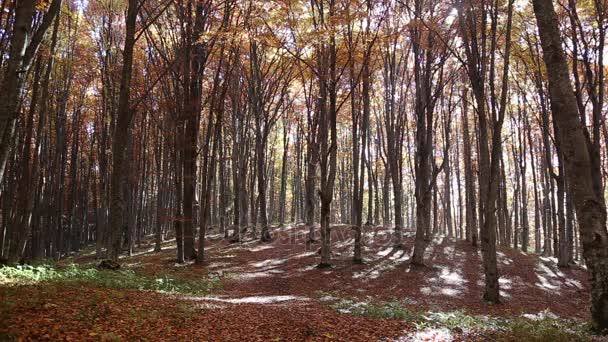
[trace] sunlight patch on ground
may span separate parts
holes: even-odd
[[[389,231],[385,231],[371,230],[372,231],[368,231],[363,234],[366,239],[370,241],[374,241],[375,239],[380,238],[386,239],[386,237],[390,237],[393,233]]]
[[[501,277],[499,279],[500,295],[506,298],[512,298],[511,294],[507,292],[505,292],[513,289],[513,282],[512,280],[507,278]]]
[[[185,268],[186,266],[193,265],[195,264],[195,260],[186,260],[185,262],[180,264],[180,263],[175,262],[173,265],[173,267],[180,268]]]
[[[449,261],[450,260],[453,260],[455,255],[455,247],[452,245],[448,245],[443,248],[444,255],[448,256]]]
[[[439,266],[440,270],[438,275],[428,279],[426,287],[421,288],[421,292],[426,295],[443,295],[451,297],[458,297],[466,288],[467,280],[463,278],[462,274],[457,271],[452,270],[450,267],[443,266]]]
[[[548,266],[543,262],[538,262],[534,270],[539,281],[534,285],[546,291],[553,292],[561,290],[561,284],[565,281],[565,276],[560,270],[553,269]]]
[[[539,262],[537,265],[537,271],[540,271],[547,274],[551,277],[560,278],[564,278],[565,276],[563,272],[556,268],[552,268],[548,267],[546,263]]]
[[[129,268],[140,268],[147,265],[153,265],[150,263],[144,263],[137,261],[139,262],[126,263],[122,265],[122,267]]]
[[[241,250],[243,249],[239,244],[235,244],[235,245],[223,248],[224,249],[220,249],[217,253],[223,257],[225,256],[223,255],[233,255],[235,254],[230,254]]]
[[[389,247],[386,248],[376,253],[376,255],[383,257],[384,257],[390,254],[394,249],[395,248]]]
[[[267,270],[269,271],[253,272],[247,272],[235,274],[233,273],[232,275],[233,279],[239,280],[243,280],[259,278],[272,277],[273,275],[285,273],[283,271],[277,270]]]
[[[310,299],[306,297],[302,297],[287,295],[283,295],[281,296],[254,296],[238,298],[223,298],[215,297],[193,298],[193,299],[205,301],[212,301],[228,303],[235,304],[271,304],[288,302],[293,301],[307,301]]]
[[[459,286],[464,285],[466,282],[462,276],[458,273],[456,272],[452,272],[444,268],[441,273],[442,274],[438,277],[441,279],[445,282],[450,285],[454,285]]]
[[[455,289],[449,288],[442,288],[440,291],[440,293],[447,296],[454,297],[458,296],[461,292],[461,291]]]
[[[500,288],[503,289],[511,289],[513,284],[513,281],[510,279],[503,277],[502,276],[499,280]]]
[[[432,242],[438,245],[439,245],[443,243],[445,239],[445,236],[441,235],[437,235],[433,238]]]
[[[435,252],[435,244],[429,244],[427,248],[425,249],[424,254],[424,260],[428,260],[429,256],[432,256]]]
[[[267,259],[267,260],[256,262],[252,262],[248,264],[256,268],[260,268],[276,266],[286,263],[289,259]]]
[[[387,259],[380,262],[369,269],[364,270],[360,272],[355,272],[353,275],[353,279],[376,279],[380,277],[383,272],[393,269],[397,266],[409,260],[409,255],[404,249],[399,253],[395,253]]]
[[[451,332],[446,328],[425,328],[414,333],[410,335],[398,338],[395,342],[444,342],[453,341],[453,337]]]
[[[500,264],[505,265],[511,265],[513,264],[513,260],[505,255],[504,253],[498,251],[497,254],[497,259]]]
[[[133,257],[135,257],[151,253],[155,252],[154,251],[154,247],[150,248],[148,248],[148,249],[137,252],[132,253],[131,256],[124,254],[126,255],[121,255],[120,254],[119,259],[127,259]]]
[[[216,233],[214,234],[206,234],[205,238],[208,239],[214,239],[223,238],[224,233]]]
[[[406,253],[408,252],[404,250],[400,250],[401,253],[396,253],[389,257],[390,260],[399,262],[408,260],[409,258],[409,253]]]
[[[249,246],[252,245],[256,244],[260,242],[260,240],[255,238],[246,240],[244,236],[242,236],[242,240],[238,242],[232,243],[228,247],[220,248],[218,253],[229,253],[235,250],[239,250],[244,249]]]
[[[325,295],[321,297],[320,296],[319,301],[324,302],[329,302],[337,300],[339,300],[339,297],[337,297],[330,295]]]
[[[226,258],[234,258],[238,256],[235,254],[224,254],[226,255],[222,255],[215,258],[221,259]]]
[[[339,243],[338,243],[333,247],[337,249],[348,247],[353,245],[354,244],[354,240],[355,239],[351,238]]]
[[[583,290],[583,287],[580,281],[572,279],[567,279],[566,282],[567,285],[575,287],[580,290]]]
[[[345,314],[350,314],[354,312],[360,311],[365,309],[368,304],[369,303],[363,302],[358,302],[346,301],[346,305],[343,306],[345,307],[340,307],[336,310],[340,313]]]
[[[315,252],[304,252],[306,253],[301,253],[290,256],[289,259],[297,259],[304,258],[310,256],[312,256],[316,254]]]
[[[258,246],[248,249],[248,251],[252,252],[256,252],[265,250],[275,248],[274,246],[266,245],[262,245]]]
[[[425,286],[427,287],[422,287],[420,290],[421,293],[428,296],[433,296],[442,295],[450,297],[458,297],[462,292],[461,290],[452,288],[445,288],[434,286]]]
[[[537,274],[538,280],[541,282],[536,282],[535,284],[536,286],[548,291],[555,291],[560,289],[559,285],[552,284],[546,277],[540,274]]]
[[[543,256],[539,257],[539,259],[545,262],[554,263],[552,264],[557,264],[558,260],[556,257],[548,257]]]
[[[215,262],[217,263],[212,263],[207,267],[211,269],[216,268],[225,268],[230,266],[233,264],[226,262]]]
[[[559,317],[555,314],[550,311],[546,310],[540,312],[536,314],[523,314],[522,317],[535,321],[547,319],[559,319]]]
[[[297,272],[302,272],[300,273],[308,272],[316,269],[316,265],[313,264],[302,268],[297,269]]]
[[[199,304],[195,306],[200,309],[205,309],[209,310],[220,309],[226,308],[226,305],[217,304],[207,303],[199,303]]]

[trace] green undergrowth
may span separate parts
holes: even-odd
[[[132,270],[120,270],[116,271],[100,270],[90,267],[83,267],[73,264],[65,267],[59,267],[47,265],[30,266],[32,265],[6,266],[0,268],[0,285],[20,285],[35,284],[45,282],[60,282],[85,283],[100,287],[116,289],[129,289],[200,295],[206,295],[219,286],[217,278],[200,279],[196,280],[182,279],[167,275],[147,276],[139,274]]]
[[[463,310],[458,310],[449,312],[433,311],[424,311],[400,301],[394,301],[378,303],[371,301],[352,299],[340,299],[336,297],[324,296],[320,299],[331,308],[339,313],[383,319],[395,319],[405,321],[415,326],[417,331],[428,329],[447,329],[455,336],[467,337],[473,340],[516,341],[544,342],[591,341],[595,336],[590,325],[577,321],[560,318],[547,311],[534,315],[529,315],[513,318],[505,318],[470,314]]]

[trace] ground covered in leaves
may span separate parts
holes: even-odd
[[[166,241],[161,252],[153,252],[152,246],[143,244],[133,256],[121,259],[121,271],[101,271],[94,268],[96,262],[90,253],[84,252],[56,265],[0,269],[0,340],[125,340],[302,341],[307,340],[384,341],[521,340],[543,341],[602,340],[600,336],[590,336],[584,323],[589,317],[587,306],[589,291],[585,270],[577,267],[566,269],[557,268],[553,260],[506,249],[499,251],[502,304],[490,305],[482,302],[483,280],[480,252],[465,242],[438,236],[429,246],[426,256],[427,267],[413,268],[408,265],[414,238],[408,233],[403,250],[391,249],[390,231],[380,227],[366,229],[365,234],[364,265],[354,265],[351,261],[353,240],[350,227],[337,225],[332,231],[333,268],[317,270],[319,244],[306,244],[306,229],[300,225],[273,229],[274,237],[272,243],[263,243],[251,238],[239,243],[230,243],[217,234],[208,236],[206,265],[176,265],[174,243]]]

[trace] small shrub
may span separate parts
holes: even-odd
[[[533,320],[525,318],[517,318],[506,323],[505,327],[495,335],[497,341],[518,341],[541,342],[582,342],[591,340],[591,333],[586,325],[582,325],[572,321],[552,318],[544,318],[537,320]]]
[[[0,268],[0,284],[5,284],[18,283],[20,284],[35,283],[52,279],[55,279],[59,276],[55,269],[49,266],[43,265],[38,266],[24,265],[18,265],[13,267],[9,266],[4,266]]]
[[[343,299],[329,305],[335,310],[341,313],[347,313],[360,316],[366,316],[384,319],[394,319],[403,320],[409,322],[418,322],[423,318],[419,313],[406,309],[400,302],[396,301],[378,304],[345,299]]]
[[[451,330],[456,330],[464,332],[475,331],[494,330],[502,324],[502,321],[498,319],[485,316],[468,315],[465,310],[455,310],[457,311],[445,312],[431,312],[424,316],[424,320],[427,325],[438,327],[444,327]]]

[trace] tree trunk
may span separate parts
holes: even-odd
[[[283,226],[285,221],[286,207],[287,176],[288,157],[289,143],[289,123],[288,118],[284,121],[283,134],[283,142],[284,146],[281,165],[281,172],[279,200],[279,225]]]
[[[466,218],[466,238],[473,246],[477,246],[477,213],[475,187],[475,179],[472,164],[472,155],[471,140],[469,132],[468,113],[468,91],[466,87],[463,91],[462,126],[463,132],[463,153],[465,186],[466,208],[465,212]]]
[[[112,146],[112,157],[113,159],[111,179],[110,202],[110,225],[109,229],[110,239],[109,259],[117,262],[121,249],[121,240],[124,222],[125,202],[121,189],[124,177],[127,172],[125,168],[125,155],[129,132],[133,114],[132,108],[130,108],[130,100],[131,80],[137,16],[139,3],[138,0],[129,0],[128,5],[127,13],[125,21],[126,25],[125,43],[123,53],[123,64],[121,78],[119,103],[117,119]]]

